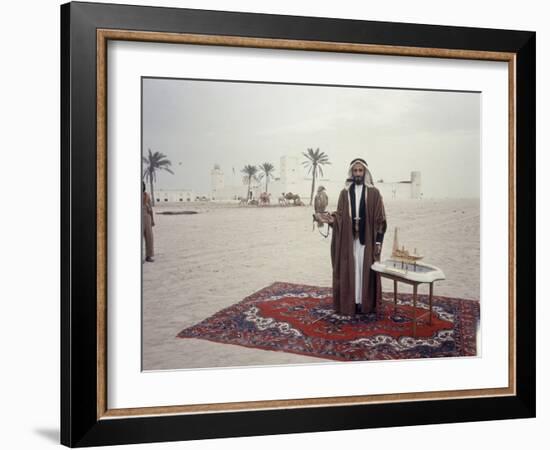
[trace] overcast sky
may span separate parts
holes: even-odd
[[[411,171],[421,171],[424,197],[479,197],[480,181],[480,93],[418,91],[391,89],[358,88],[160,79],[145,78],[143,82],[143,155],[149,150],[163,152],[172,162],[173,175],[161,171],[156,187],[166,189],[190,189],[204,193],[210,192],[210,171],[215,163],[219,164],[230,181],[234,168],[237,175],[246,164],[257,165],[267,161],[274,164],[277,176],[281,155],[300,155],[309,148],[319,148],[327,154],[332,164],[324,169],[325,178],[344,182],[350,160],[357,157],[365,159],[375,180],[395,181],[409,179]]]

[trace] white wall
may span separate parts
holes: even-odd
[[[190,201],[195,201],[196,194],[192,191],[182,190],[170,190],[154,189],[155,204],[172,203],[185,203],[189,200]]]
[[[0,388],[2,429],[0,447],[12,449],[57,448],[59,416],[59,83],[59,0],[30,0],[25,2],[7,2],[3,7],[1,84],[2,88],[2,145],[8,170],[3,170],[0,181],[3,192],[10,192],[16,185],[22,198],[34,199],[28,203],[10,201],[4,197],[1,226],[2,256],[0,335],[2,346],[2,382]],[[541,176],[550,165],[549,144],[548,124],[550,31],[544,2],[534,0],[489,2],[470,0],[456,2],[395,0],[387,2],[269,0],[264,2],[239,0],[151,1],[132,0],[128,3],[318,16],[530,30],[537,30],[538,130],[538,230],[548,230],[550,226],[547,204],[549,177]],[[549,418],[548,357],[549,327],[542,327],[542,319],[549,316],[548,294],[539,286],[538,319],[538,419],[520,420],[278,436],[133,446],[125,448],[246,449],[264,449],[310,447],[330,449],[348,447],[379,449],[430,449],[445,446],[446,450],[489,447],[503,449],[525,448],[531,441],[536,449],[545,444],[535,444],[537,438],[546,441]],[[549,250],[547,234],[538,236],[538,280],[550,267],[540,255]]]

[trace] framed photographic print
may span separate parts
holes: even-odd
[[[71,447],[535,417],[535,232],[535,32],[74,2],[61,6],[62,275],[61,322],[61,442]]]

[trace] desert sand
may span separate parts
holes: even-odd
[[[321,359],[287,353],[255,349],[194,339],[175,338],[180,331],[201,321],[220,310],[277,281],[324,286],[331,286],[330,237],[325,238],[316,230],[312,231],[312,207],[277,206],[262,207],[210,202],[155,205],[155,263],[143,263],[143,370],[152,370],[313,363],[320,363]],[[399,242],[424,255],[424,261],[442,269],[447,279],[435,283],[434,294],[478,300],[480,291],[480,255],[479,246],[480,206],[479,199],[425,199],[421,200],[385,200],[388,227],[382,253],[382,261],[391,255],[394,226],[400,227]],[[185,211],[198,212],[191,215],[162,215],[162,211]],[[392,291],[393,283],[384,279],[383,290]],[[411,287],[400,283],[400,292],[412,292]],[[428,285],[421,285],[419,293],[427,293]],[[329,210],[334,210],[336,205],[329,205]]]

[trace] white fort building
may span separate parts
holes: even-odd
[[[311,194],[311,176],[306,176],[306,171],[302,164],[303,156],[293,156],[285,155],[280,158],[278,170],[279,175],[268,181],[268,191],[271,195],[271,203],[276,203],[279,196],[289,192],[300,195],[301,199],[307,204]],[[215,165],[211,172],[211,191],[208,199],[215,201],[235,201],[241,198],[245,198],[247,193],[247,185],[243,183],[243,174],[239,171],[226,175],[219,165]],[[384,180],[375,181],[375,186],[379,189],[386,200],[395,199],[422,199],[421,173],[417,171],[412,171],[410,180],[394,181],[389,182]],[[326,178],[317,178],[315,185],[315,192],[319,186],[325,186],[331,204],[336,203],[339,194],[345,183],[345,173],[341,180],[334,180]],[[253,198],[258,198],[261,193],[265,191],[265,180],[252,182],[251,187]]]
[[[238,170],[233,169],[226,175],[217,163],[210,171],[211,183],[210,192],[206,193],[187,189],[161,189],[155,190],[155,200],[156,204],[169,203],[181,203],[207,200],[212,201],[236,201],[246,197],[248,185],[243,183],[243,174]],[[306,176],[306,170],[302,164],[303,156],[293,156],[285,155],[280,158],[278,170],[278,175],[268,181],[268,191],[271,195],[271,203],[277,203],[278,198],[284,193],[298,194],[304,203],[308,204],[311,193],[311,176]],[[409,180],[393,181],[380,180],[375,181],[375,185],[380,191],[384,200],[403,199],[422,199],[421,171],[412,171]],[[335,204],[339,194],[345,183],[344,175],[341,180],[334,180],[326,178],[317,178],[315,185],[315,192],[320,185],[325,187],[331,205]],[[252,195],[256,200],[261,193],[265,191],[265,179],[261,181],[252,181],[251,186]]]

